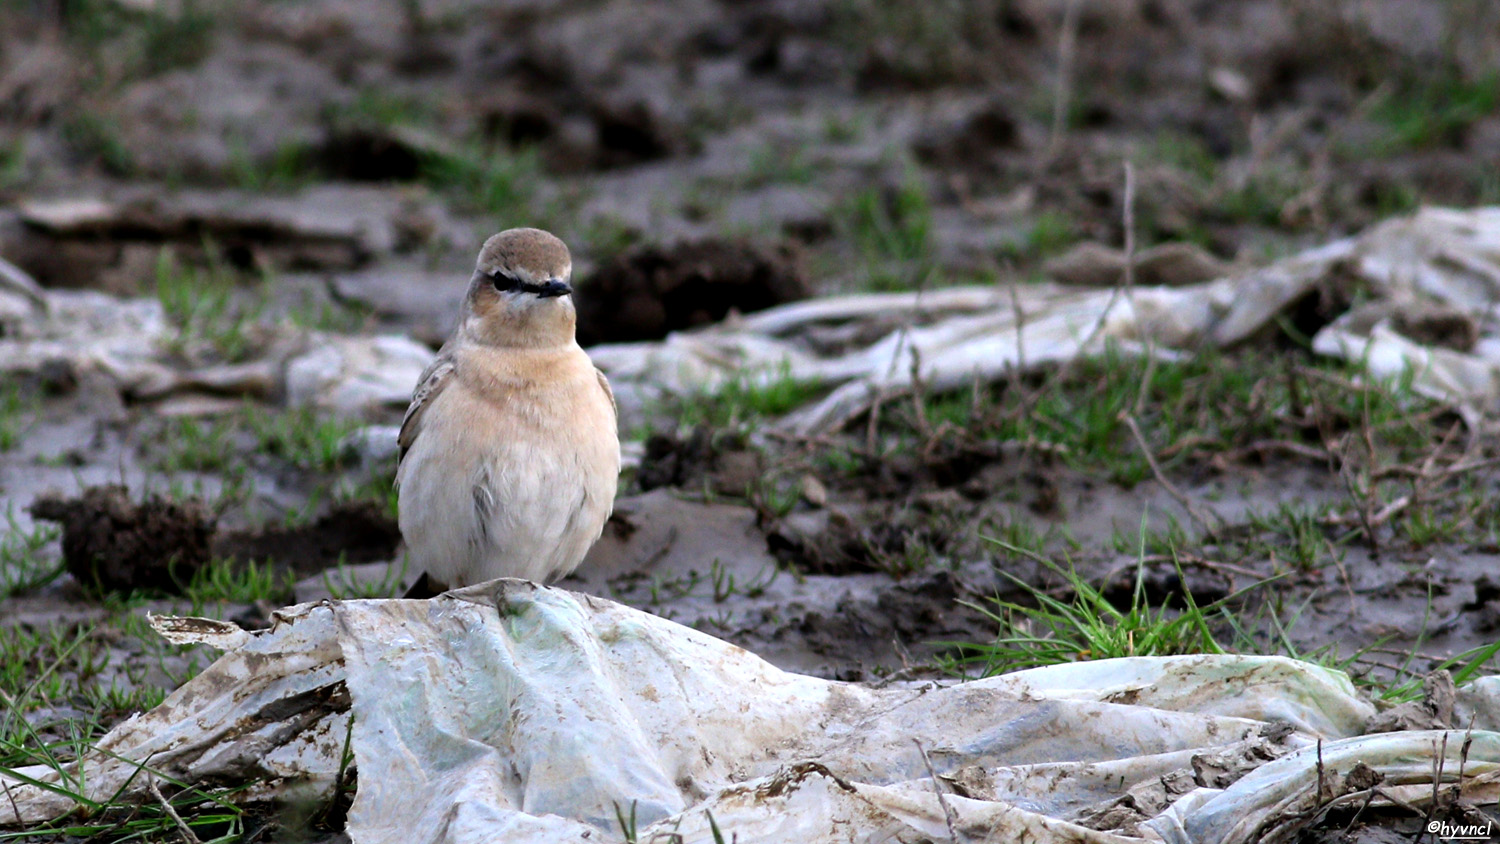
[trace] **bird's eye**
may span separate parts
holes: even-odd
[[[489,275],[492,284],[495,289],[502,292],[516,289],[520,284],[520,280],[500,272],[496,272]]]

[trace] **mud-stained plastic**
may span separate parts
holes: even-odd
[[[1311,296],[1318,295],[1321,308],[1356,301],[1364,304],[1338,314],[1311,339],[1317,353],[1366,362],[1379,377],[1411,374],[1416,390],[1480,411],[1500,409],[1500,322],[1493,305],[1500,297],[1500,206],[1470,210],[1431,208],[1377,225],[1359,236],[1322,245],[1265,266],[1195,285],[1098,288],[1042,283],[953,288],[926,292],[832,297],[773,308],[704,329],[675,334],[661,342],[595,346],[589,352],[621,394],[638,384],[677,391],[704,389],[732,377],[789,378],[833,388],[830,394],[785,420],[788,428],[809,432],[840,424],[866,408],[876,395],[909,387],[917,377],[929,388],[954,389],[1102,351],[1108,343],[1123,353],[1184,354],[1203,346],[1231,346],[1251,338]]]
[[[1459,693],[1473,730],[1359,735],[1374,711],[1340,672],[1280,657],[1217,655],[1122,659],[1060,665],[964,683],[866,686],[790,674],[707,634],[609,601],[514,580],[499,580],[426,601],[369,600],[304,604],[278,612],[272,629],[240,638],[211,622],[153,618],[175,643],[200,638],[233,648],[157,708],[118,726],[68,775],[94,798],[143,793],[138,761],[186,782],[261,781],[243,799],[331,795],[347,743],[357,767],[357,792],[347,827],[355,843],[618,842],[633,817],[633,841],[714,842],[714,830],[743,844],[917,841],[1194,842],[1237,844],[1292,836],[1327,801],[1370,798],[1350,772],[1360,763],[1384,775],[1381,792],[1419,806],[1432,798],[1433,769],[1479,803],[1500,798],[1500,681],[1485,677]],[[70,800],[15,776],[0,776],[12,801],[0,801],[0,825],[38,822],[70,811]],[[55,781],[57,773],[29,768],[24,776]]]
[[[1500,206],[1466,210],[1428,208],[1269,264],[1193,285],[1098,288],[1046,282],[823,298],[780,306],[650,342],[593,346],[589,351],[625,404],[659,392],[704,390],[731,378],[775,380],[788,377],[829,390],[778,424],[805,433],[839,426],[867,408],[878,396],[910,387],[916,378],[929,389],[956,389],[1114,348],[1123,353],[1180,356],[1206,346],[1233,346],[1257,335],[1313,296],[1330,321],[1311,337],[1315,352],[1362,362],[1378,377],[1410,376],[1417,391],[1454,404],[1473,422],[1500,412],[1500,319],[1493,305],[1500,297]],[[78,370],[102,371],[135,397],[153,397],[194,390],[215,394],[286,395],[288,401],[354,417],[407,401],[412,381],[433,355],[425,346],[402,337],[351,337],[280,330],[253,364],[183,370],[170,350],[171,327],[156,299],[119,300],[97,292],[43,291],[0,282],[0,373],[32,372],[50,360],[67,360]]]

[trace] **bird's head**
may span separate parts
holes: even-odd
[[[572,265],[569,249],[560,239],[548,232],[533,228],[513,228],[494,235],[483,244],[466,298],[459,330],[483,345],[517,347],[547,347],[566,344],[574,341],[576,317],[570,280]]]

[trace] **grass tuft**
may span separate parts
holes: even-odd
[[[249,404],[244,413],[245,422],[256,439],[258,450],[284,460],[304,469],[330,471],[343,467],[346,456],[341,444],[344,438],[360,426],[356,422],[322,414],[312,408],[296,408],[274,413]]]
[[[1055,598],[1048,590],[1002,571],[1036,603],[1034,607],[993,598],[994,609],[970,604],[995,622],[1001,630],[992,643],[956,643],[957,656],[949,658],[948,669],[970,673],[977,668],[981,676],[1060,663],[1134,656],[1157,656],[1200,653],[1219,654],[1227,652],[1211,631],[1211,617],[1220,612],[1234,595],[1198,607],[1187,589],[1181,593],[1187,606],[1181,610],[1152,605],[1145,592],[1145,562],[1138,563],[1129,607],[1119,610],[1103,593],[1074,570],[999,540],[989,540],[1008,551],[1030,557],[1062,578],[1071,598]]]
[[[250,291],[250,295],[241,295],[236,275],[216,259],[211,259],[208,267],[190,266],[181,261],[170,248],[159,250],[155,271],[155,291],[168,318],[177,328],[177,333],[169,342],[170,350],[176,354],[192,357],[208,354],[229,363],[244,361],[257,352],[254,328],[265,313],[267,302],[264,290]],[[211,256],[214,251],[210,248],[205,251]]]
[[[1467,79],[1455,69],[1397,86],[1377,102],[1372,111],[1373,118],[1385,126],[1387,133],[1372,151],[1382,156],[1442,146],[1455,146],[1462,142],[1463,135],[1469,126],[1500,110],[1500,72],[1492,71],[1475,79]]]
[[[473,209],[493,215],[502,220],[515,221],[529,218],[536,198],[541,169],[538,155],[534,149],[513,150],[497,148],[472,141],[452,154],[428,155],[422,163],[423,180],[435,188],[453,193]]]
[[[19,384],[11,383],[0,384],[0,452],[10,451],[18,445],[22,429],[23,417],[33,414],[37,411],[37,402],[23,394]]]
[[[909,169],[902,182],[892,192],[875,186],[860,191],[836,210],[836,227],[846,241],[854,245],[859,261],[859,275],[865,289],[880,291],[913,289],[924,283],[933,272],[931,246],[933,223],[931,202],[918,174]]]
[[[720,383],[716,388],[694,392],[671,400],[668,410],[681,429],[704,425],[714,429],[744,428],[747,424],[776,418],[804,405],[818,393],[820,388],[813,384],[795,379],[791,374],[789,365],[785,364],[775,370],[762,372],[742,371]]]
[[[42,550],[58,538],[60,531],[56,526],[38,523],[29,530],[22,530],[13,509],[6,512],[7,529],[0,537],[0,600],[39,589],[59,578],[65,569],[62,561],[42,554]]]
[[[119,177],[131,177],[138,169],[134,156],[121,138],[111,118],[88,111],[79,111],[64,121],[61,128],[63,141],[77,157],[88,163],[96,164],[107,174]]]
[[[293,575],[288,571],[277,569],[269,563],[262,565],[252,560],[242,564],[232,559],[215,559],[195,570],[182,593],[193,604],[193,615],[203,615],[205,607],[215,604],[251,604],[261,601],[276,605],[288,604],[292,595]]]

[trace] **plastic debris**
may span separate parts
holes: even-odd
[[[1475,409],[1500,407],[1500,324],[1491,305],[1500,294],[1500,207],[1464,211],[1432,208],[1375,227],[1359,236],[1318,247],[1261,268],[1187,286],[1071,287],[1051,283],[953,288],[926,292],[834,297],[774,308],[702,330],[673,334],[662,342],[597,346],[590,353],[622,394],[639,384],[683,391],[706,388],[745,372],[770,380],[785,376],[834,389],[817,403],[789,417],[785,425],[804,432],[839,426],[866,408],[878,395],[909,388],[917,377],[930,388],[953,389],[1100,351],[1110,342],[1125,353],[1186,353],[1204,344],[1230,346],[1250,339],[1299,301],[1323,291],[1350,302],[1359,288],[1385,309],[1373,320],[1369,309],[1348,310],[1316,333],[1312,347],[1321,354],[1368,361],[1374,375],[1391,378],[1411,368],[1416,390]],[[1435,305],[1458,316],[1415,331],[1400,315]],[[1454,332],[1469,339],[1451,349]]]
[[[1458,210],[1432,208],[1378,225],[1358,237],[1337,241],[1259,268],[1198,284],[1101,288],[1041,283],[824,298],[775,307],[654,342],[599,345],[589,350],[627,407],[652,391],[708,389],[730,377],[790,378],[830,388],[827,394],[780,423],[799,432],[837,427],[861,412],[878,396],[909,388],[917,378],[929,388],[954,389],[1100,351],[1109,343],[1125,353],[1179,355],[1205,345],[1228,346],[1247,341],[1309,296],[1323,296],[1345,308],[1312,336],[1313,349],[1322,354],[1364,361],[1376,377],[1394,377],[1410,370],[1416,390],[1457,405],[1471,419],[1500,408],[1500,321],[1489,304],[1500,296],[1500,208]],[[262,365],[181,372],[164,349],[169,326],[155,300],[119,300],[101,293],[46,292],[50,314],[36,314],[32,298],[8,291],[0,302],[0,317],[9,325],[0,343],[0,371],[27,371],[54,359],[109,373],[128,393],[149,399],[183,389],[261,395],[269,389]],[[404,404],[431,350],[406,338],[311,335],[293,353],[279,345],[274,351],[288,400],[351,415]]]
[[[314,341],[311,350],[287,362],[285,380],[288,403],[294,406],[312,406],[346,416],[356,416],[381,407],[405,407],[422,371],[435,356],[431,349],[406,337],[395,335],[370,337],[324,337]]]
[[[1374,712],[1341,672],[1280,657],[1216,655],[1121,659],[1059,665],[953,685],[914,683],[877,688],[789,674],[726,642],[618,603],[503,579],[427,601],[323,601],[282,610],[269,631],[241,635],[212,620],[152,618],[173,643],[203,642],[231,649],[157,708],[117,726],[68,776],[92,797],[141,792],[138,762],[187,782],[261,780],[244,800],[331,794],[348,733],[359,781],[347,828],[354,842],[595,842],[626,837],[619,820],[634,818],[633,840],[714,841],[714,829],[745,844],[943,840],[1242,844],[1290,839],[1332,800],[1422,805],[1434,798],[1433,771],[1477,803],[1500,799],[1500,678],[1486,678],[1460,690],[1458,706],[1475,728],[1359,735]],[[0,802],[0,824],[29,823],[60,816],[74,805],[61,794],[0,775],[13,803]],[[33,767],[24,776],[55,781],[58,773]]]

